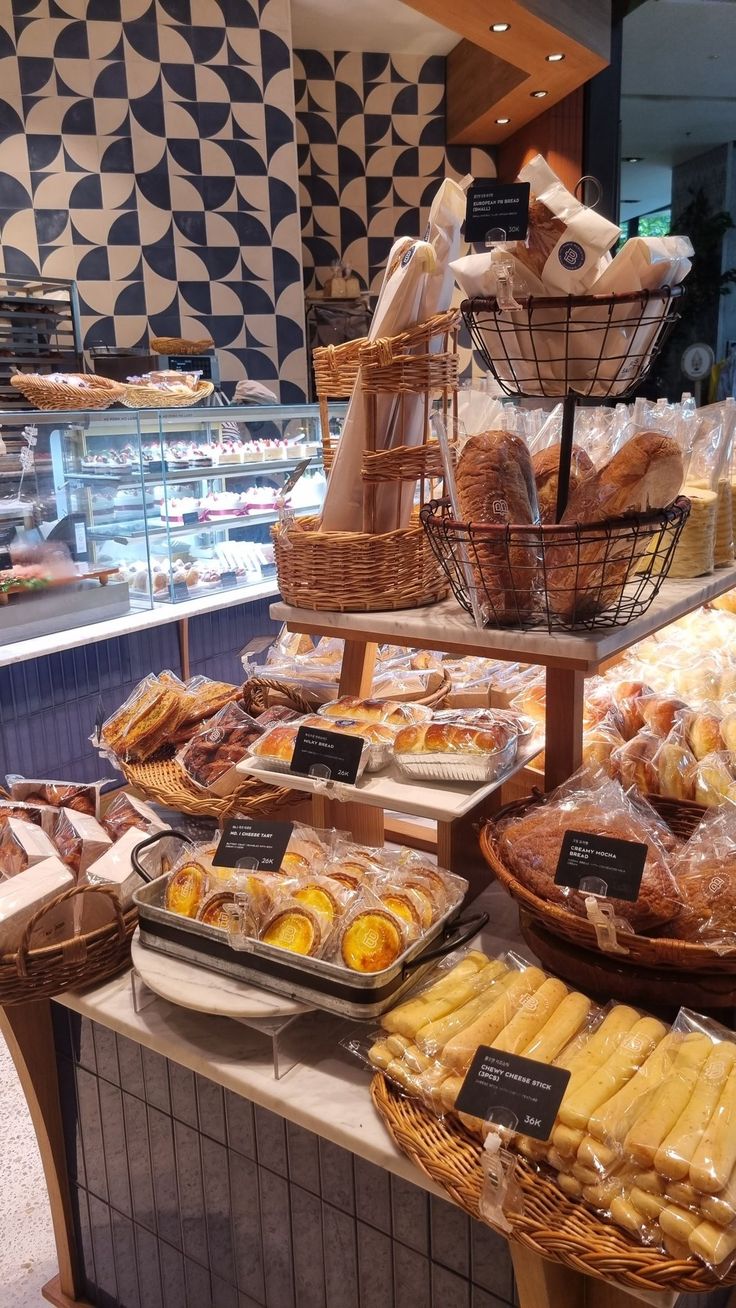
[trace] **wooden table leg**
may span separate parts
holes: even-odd
[[[49,1300],[70,1307],[84,1303],[79,1297],[79,1275],[59,1095],[50,1001],[42,1000],[0,1008],[0,1031],[6,1040],[27,1102],[39,1147],[49,1199],[60,1275],[49,1286],[59,1297]]]
[[[641,1308],[642,1299],[616,1286],[579,1273],[564,1265],[546,1260],[521,1245],[510,1243],[509,1247],[514,1269],[520,1308]],[[677,1295],[664,1291],[661,1296],[647,1296],[645,1303],[661,1302],[662,1308],[667,1308],[675,1302]]]
[[[189,628],[189,622],[188,618],[178,620],[177,629],[180,657],[181,675],[183,680],[189,680],[190,676]]]
[[[369,697],[371,693],[377,649],[376,643],[345,639],[339,687],[339,695],[347,694],[363,698]]]
[[[579,671],[549,667],[546,673],[545,762],[545,788],[548,792],[562,783],[579,768],[582,762],[583,708],[585,675]]]
[[[437,821],[437,861],[440,866],[467,879],[469,883],[468,899],[473,900],[493,881],[493,875],[480,850],[479,839],[479,830],[484,818],[493,814],[501,805],[500,790],[494,792],[462,817],[453,821]]]

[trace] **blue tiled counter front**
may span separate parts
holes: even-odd
[[[106,716],[122,703],[145,675],[168,668],[181,675],[176,608],[172,605],[171,622],[158,627],[0,668],[0,783],[9,772],[32,777],[81,781],[116,775],[110,764],[100,758],[89,741],[101,708]],[[238,684],[244,677],[239,653],[252,638],[278,632],[278,625],[269,618],[269,599],[263,599],[190,617],[188,629],[191,675],[201,674]]]

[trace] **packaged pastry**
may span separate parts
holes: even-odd
[[[538,723],[530,717],[513,709],[489,708],[448,708],[435,711],[432,722],[437,725],[454,724],[484,728],[491,728],[500,725],[514,733],[520,747],[528,743],[537,729]]]
[[[176,756],[182,769],[195,786],[219,796],[228,795],[243,781],[235,765],[245,757],[251,744],[262,734],[254,719],[236,704],[230,703],[203,724]]]
[[[404,728],[397,735],[394,747],[397,767],[409,777],[445,781],[490,782],[511,766],[516,755],[518,735],[507,723],[498,722],[484,727],[448,723],[430,724]]]
[[[364,699],[344,694],[336,700],[322,705],[319,711],[319,715],[327,718],[379,723],[397,728],[413,724],[430,721],[432,717],[432,710],[424,705],[398,702],[380,699]]]
[[[186,688],[174,674],[165,672],[156,677],[150,674],[139,684],[121,707],[105,721],[100,730],[100,746],[115,758],[140,762],[145,761],[157,752],[178,730],[191,707]]]
[[[673,934],[680,938],[710,945],[718,952],[736,951],[736,804],[725,802],[706,815],[683,848],[672,869],[683,904],[683,909],[671,928]]]
[[[10,817],[0,825],[0,877],[11,877],[48,858],[57,857],[56,847],[44,830],[37,824],[23,819]]]
[[[132,854],[146,837],[146,832],[139,828],[130,827],[98,858],[88,865],[83,879],[91,886],[106,885],[112,889],[125,911],[133,905],[133,893],[144,885],[144,881],[134,869],[132,863]],[[93,929],[88,915],[87,920],[87,929]],[[109,922],[109,911],[106,910],[105,920]]]
[[[72,809],[62,808],[58,814],[53,831],[53,841],[63,862],[73,871],[75,877],[80,878],[95,861],[110,848],[112,841],[106,830],[95,818]]]
[[[101,824],[114,841],[133,828],[148,834],[164,829],[166,824],[159,818],[152,807],[144,801],[127,792],[119,792],[107,807],[101,819]]]
[[[301,715],[295,710],[290,708],[285,705],[273,705],[262,712],[255,717],[256,724],[263,730],[278,723],[290,722],[295,720]]]
[[[409,942],[409,933],[402,918],[382,905],[367,900],[349,913],[341,929],[339,941],[339,957],[344,966],[353,971],[364,973],[375,973],[390,967],[404,952]]]
[[[165,890],[164,906],[170,911],[189,918],[195,918],[207,893],[208,877],[208,869],[189,852],[171,874]]]
[[[320,918],[306,903],[293,902],[278,907],[272,916],[266,922],[260,934],[260,939],[265,943],[302,955],[315,957],[320,953],[323,939]]]
[[[28,922],[35,913],[73,885],[73,875],[56,855],[37,863],[9,879],[0,882],[0,955],[17,950]],[[68,904],[63,904],[46,916],[39,924],[32,940],[32,946],[41,947],[72,934],[72,919]]]
[[[560,445],[552,445],[537,452],[532,459],[541,523],[552,524],[556,522],[560,451]],[[572,454],[568,493],[572,493],[584,479],[594,473],[594,465],[584,449],[574,446]]]
[[[658,793],[667,798],[685,801],[693,801],[695,793],[696,757],[689,748],[681,727],[677,724],[660,746],[652,761],[657,776]]]
[[[608,897],[617,916],[635,931],[649,931],[673,920],[679,911],[676,884],[670,870],[664,824],[651,807],[639,798],[635,803],[616,780],[600,775],[591,776],[584,768],[551,794],[547,802],[534,807],[520,817],[504,820],[497,827],[499,856],[520,880],[541,898],[565,907],[579,916],[587,916],[584,893],[555,883],[555,878],[565,833],[571,830],[639,843],[646,846],[646,856],[639,895],[635,903]]]
[[[212,717],[228,704],[236,700],[242,693],[242,687],[216,681],[204,676],[193,677],[185,683],[186,702],[186,710],[180,726],[181,731],[194,727],[201,722]]]
[[[736,777],[734,773],[733,756],[728,752],[722,751],[710,754],[696,763],[694,778],[694,794],[695,802],[710,807],[722,804],[726,799],[736,803]]]
[[[30,822],[45,829],[44,816],[50,814],[51,810],[48,806],[17,801],[0,799],[0,828],[10,817]]]
[[[403,664],[396,666],[388,665],[385,671],[379,671],[373,676],[372,695],[378,698],[406,704],[414,708],[420,708],[424,706],[414,701],[435,693],[442,686],[443,678],[442,671],[437,667],[430,667],[423,669],[412,669]]]
[[[358,766],[358,777],[366,770],[370,772],[379,770],[387,764],[392,756],[395,731],[380,723],[357,722],[332,718],[328,719],[315,715],[308,715],[292,723],[274,726],[251,746],[250,756],[271,770],[289,772],[299,727],[307,727],[359,737],[364,741],[364,748]]]
[[[625,742],[613,717],[606,716],[583,732],[583,764],[591,770],[601,768],[611,775],[616,775],[615,765],[612,761],[612,755],[623,747]]]
[[[69,808],[95,817],[99,816],[100,794],[105,782],[87,783],[77,783],[49,780],[34,780],[16,776],[7,778],[11,798],[28,803],[43,805],[54,809]]]

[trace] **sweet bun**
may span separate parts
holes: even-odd
[[[722,732],[722,720],[719,714],[704,711],[690,714],[685,726],[685,732],[688,743],[696,759],[703,759],[709,754],[723,750],[725,742]]]
[[[422,753],[439,754],[471,753],[482,754],[496,753],[506,748],[515,737],[515,733],[508,723],[499,722],[483,727],[439,723],[404,728],[398,734],[395,741],[395,753],[400,754],[418,754]]]
[[[672,737],[662,743],[653,761],[653,765],[657,774],[657,793],[667,798],[691,802],[695,796],[695,777],[696,759],[683,740],[674,733]]]
[[[689,709],[685,701],[676,697],[655,694],[651,696],[639,696],[636,706],[636,710],[643,720],[644,726],[650,730],[663,736],[667,736],[675,725]]]
[[[654,760],[663,743],[660,737],[650,732],[641,731],[620,747],[611,752],[610,761],[613,775],[620,781],[624,789],[635,788],[644,793],[659,794],[659,776]]]

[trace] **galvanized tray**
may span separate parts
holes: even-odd
[[[233,948],[225,931],[171,912],[164,907],[164,896],[168,878],[166,874],[135,892],[134,899],[139,911],[140,942],[143,946],[319,1008],[354,1018],[374,1019],[392,1005],[415,982],[432,962],[468,942],[488,922],[487,914],[478,914],[460,921],[458,908],[448,909],[425,936],[410,946],[390,967],[373,974],[357,973],[329,961],[301,956],[254,939],[242,950]]]

